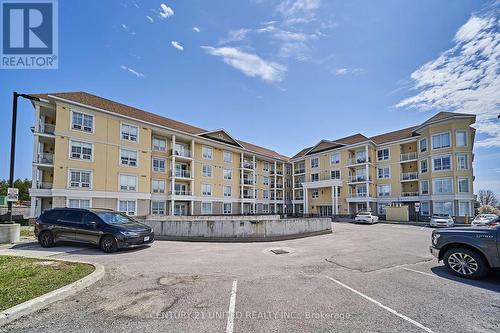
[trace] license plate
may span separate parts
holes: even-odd
[[[144,240],[145,242],[150,240],[150,236],[146,236],[145,238],[144,236]]]

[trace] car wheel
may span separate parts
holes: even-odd
[[[39,235],[38,240],[40,245],[45,248],[53,247],[55,245],[54,238],[52,232],[48,231],[44,231]]]
[[[107,235],[109,236],[105,236],[101,239],[100,246],[101,250],[107,253],[111,253],[116,252],[118,248],[116,240],[113,236]]]
[[[483,277],[487,275],[489,271],[489,266],[483,258],[477,251],[471,250],[464,248],[455,248],[447,251],[444,256],[444,264],[453,274],[463,278],[478,279]]]

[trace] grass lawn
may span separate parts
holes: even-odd
[[[1,311],[54,290],[71,283],[89,274],[94,271],[94,266],[87,264],[62,262],[46,259],[35,259],[19,257],[5,256],[0,256],[0,311]]]
[[[34,238],[34,227],[28,226],[21,226],[20,235],[22,237],[29,237]]]

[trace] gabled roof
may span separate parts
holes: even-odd
[[[350,145],[367,141],[371,140],[369,138],[359,133],[356,134],[335,140],[333,141],[338,142],[346,145]]]
[[[308,151],[314,147],[308,147],[306,148],[305,148],[300,151],[291,158],[292,159],[299,158],[305,156]]]
[[[198,136],[202,136],[208,138],[218,141],[233,145],[238,147],[243,148],[240,143],[229,134],[229,133],[222,129],[218,129],[220,130],[216,130],[198,134]]]
[[[415,131],[417,131],[424,127],[433,123],[444,121],[456,118],[474,118],[475,121],[476,116],[472,114],[461,113],[451,112],[444,112],[444,111],[438,113],[420,125],[415,128]]]
[[[152,113],[140,109],[116,102],[85,92],[63,92],[60,93],[29,94],[32,96],[45,100],[49,100],[53,98],[67,100],[67,101],[108,111],[116,114],[165,127],[171,129],[198,136],[208,135],[219,132],[224,130],[210,131]],[[247,150],[267,157],[289,161],[288,157],[280,154],[272,150],[242,141],[232,138],[228,133],[224,131],[225,134],[234,141],[234,144]]]
[[[377,144],[383,144],[389,142],[397,141],[401,140],[415,136],[419,136],[413,131],[418,127],[415,126],[407,128],[387,133],[371,137],[370,139]]]

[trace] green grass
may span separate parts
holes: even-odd
[[[94,271],[94,266],[87,264],[55,261],[59,265],[55,266],[37,266],[35,263],[45,261],[53,261],[49,259],[37,259],[7,256],[0,256],[0,311],[4,310],[21,303],[42,295],[46,293],[71,283],[89,274]]]
[[[20,234],[21,237],[30,237],[34,238],[34,227],[21,227]]]

